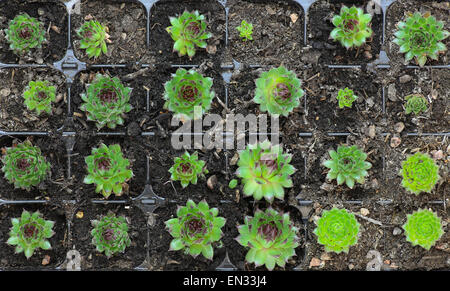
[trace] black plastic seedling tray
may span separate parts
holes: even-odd
[[[173,188],[177,195],[158,192],[169,189],[155,184],[155,167],[147,152],[137,157],[144,185],[132,185],[134,195],[105,200],[98,196],[80,197],[75,188],[82,182],[74,174],[74,167],[84,167],[77,161],[81,158],[77,142],[86,138],[92,138],[98,141],[105,139],[116,141],[120,144],[124,141],[151,144],[158,139],[169,139],[174,132],[157,122],[149,126],[150,130],[134,128],[130,125],[143,120],[132,120],[125,126],[115,131],[99,131],[84,127],[75,114],[77,106],[73,99],[80,73],[110,70],[121,77],[144,70],[157,74],[166,74],[180,67],[197,68],[206,60],[211,59],[219,66],[212,70],[217,76],[216,80],[221,84],[217,93],[221,102],[217,107],[226,111],[233,106],[234,91],[232,80],[236,73],[247,72],[251,74],[259,69],[270,68],[268,64],[240,62],[227,56],[223,52],[184,63],[159,62],[157,56],[154,63],[138,62],[111,64],[87,63],[79,60],[75,55],[73,43],[73,17],[80,0],[60,1],[44,1],[63,4],[67,11],[67,48],[63,58],[52,63],[0,63],[0,71],[6,72],[23,69],[50,69],[59,71],[64,75],[67,90],[63,117],[58,125],[45,131],[33,130],[18,131],[0,127],[0,139],[2,147],[15,138],[44,139],[63,148],[55,152],[59,162],[63,164],[64,173],[53,173],[59,178],[58,185],[64,185],[58,193],[49,193],[48,197],[26,198],[27,194],[13,195],[5,184],[0,187],[0,209],[5,210],[20,207],[59,209],[60,219],[64,220],[66,237],[49,266],[34,265],[0,266],[2,270],[21,269],[56,269],[65,270],[67,265],[73,266],[74,254],[69,250],[78,250],[82,243],[90,244],[89,238],[77,243],[78,235],[74,229],[79,223],[74,216],[79,210],[92,211],[118,207],[128,214],[133,213],[145,222],[138,235],[137,241],[142,244],[134,247],[140,251],[141,261],[123,265],[105,262],[97,263],[104,269],[123,269],[150,270],[159,250],[168,248],[166,241],[162,242],[152,235],[156,227],[162,227],[164,218],[157,210],[173,207],[187,201]],[[313,146],[300,152],[293,152],[298,158],[297,173],[305,185],[294,186],[296,203],[290,201],[287,207],[302,227],[302,246],[297,249],[297,264],[292,270],[307,270],[313,255],[310,251],[315,242],[312,232],[315,203],[321,203],[321,207],[339,204],[356,211],[366,205],[378,205],[383,208],[398,207],[397,196],[387,193],[378,197],[364,195],[361,199],[350,194],[328,200],[312,195],[308,185],[315,178],[310,175],[311,167],[307,160]],[[293,135],[281,132],[279,141],[311,145],[316,138],[327,138],[331,144],[337,145],[352,136],[357,138],[361,136],[358,128],[342,128],[322,126],[314,120],[313,97],[307,90],[300,110],[310,124]],[[378,57],[370,62],[351,64],[327,63],[303,63],[303,67],[296,68],[296,72],[307,71],[313,79],[315,66],[327,67],[330,72],[342,70],[356,70],[378,74],[392,69],[383,45],[386,41],[386,14],[394,0],[373,0],[373,9],[380,9],[380,30],[382,34],[377,45],[381,48],[377,53]],[[208,265],[207,269],[224,270],[246,270],[243,258],[230,257],[229,250],[235,246],[230,244],[233,238],[225,232],[224,247]],[[310,12],[319,1],[311,0],[286,1],[297,7],[302,23],[303,43],[297,43],[299,47],[310,47],[314,52],[310,35]],[[145,41],[148,49],[152,50],[152,14],[158,2],[170,3],[175,1],[137,0],[133,1],[106,1],[110,3],[138,3],[145,12]],[[156,100],[150,90],[140,90],[135,97],[140,100],[138,110],[142,116],[151,117],[157,109],[152,102]],[[387,104],[388,85],[377,85],[375,102],[380,114],[369,121],[373,124],[390,113]],[[219,5],[225,16],[223,47],[224,52],[230,47],[230,33],[229,20],[232,1],[210,0],[207,5]],[[393,134],[387,132],[377,132],[372,138],[379,143],[379,167],[380,184],[387,183],[384,179],[387,166],[382,141]],[[439,131],[421,132],[414,130],[402,133],[402,138],[449,137],[449,128],[443,125]],[[231,179],[235,168],[229,163],[235,152],[224,149],[218,159],[226,179]],[[425,200],[422,205],[446,211],[448,202],[445,198],[445,184],[442,196]],[[214,199],[218,206],[232,208],[239,204],[230,195]],[[393,226],[386,220],[360,216],[362,221],[388,229]],[[410,65],[403,66],[403,70],[450,70],[450,65],[435,65],[422,68]],[[368,270],[390,269],[384,263],[372,263],[367,265]],[[257,202],[242,198],[250,208],[257,207]],[[377,257],[380,253],[376,250],[370,250],[368,257]],[[329,1],[332,5],[350,1]],[[246,132],[246,138],[259,133]],[[230,133],[225,133],[223,138],[230,138]],[[178,268],[188,270],[189,266],[182,266]],[[191,135],[204,135],[203,131]],[[44,154],[50,150],[43,148]],[[368,85],[372,80],[366,79]],[[81,252],[82,257],[88,255]]]

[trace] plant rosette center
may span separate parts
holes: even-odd
[[[43,43],[46,41],[45,36],[45,31],[43,28],[43,24],[36,19],[25,13],[23,14],[17,15],[14,19],[10,21],[7,29],[5,29],[5,34],[6,38],[10,45],[10,49],[15,53],[20,55],[29,51],[33,48],[41,48]]]
[[[205,161],[199,160],[198,157],[198,153],[196,152],[192,155],[186,152],[180,157],[175,157],[174,161],[174,165],[169,169],[169,173],[171,173],[171,181],[180,181],[183,188],[187,187],[190,183],[197,184],[198,178],[203,176],[208,173],[208,171],[205,166]]]
[[[402,168],[400,172],[403,178],[402,182],[402,186],[407,190],[417,195],[418,195],[422,192],[430,193],[440,178],[439,173],[439,168],[436,164],[434,160],[427,154],[417,152],[415,155],[409,156],[406,160],[402,162]]]

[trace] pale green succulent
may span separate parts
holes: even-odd
[[[412,214],[407,214],[407,222],[402,226],[405,231],[406,239],[409,242],[414,246],[418,245],[428,250],[439,240],[444,233],[441,220],[435,213],[429,210],[424,209],[420,209]]]

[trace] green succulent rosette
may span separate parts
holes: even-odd
[[[95,122],[98,129],[100,129],[106,126],[109,128],[114,129],[118,125],[123,125],[124,123],[123,115],[131,111],[132,107],[129,102],[132,88],[126,87],[122,84],[119,78],[115,77],[110,77],[106,75],[97,74],[92,83],[87,86],[87,94],[83,93],[82,92],[81,97],[84,102],[80,107],[81,110],[86,112],[87,119]]]
[[[403,177],[402,182],[402,186],[408,191],[417,195],[423,192],[431,193],[432,190],[437,183],[440,177],[439,174],[439,168],[436,164],[434,160],[427,154],[417,152],[416,154],[409,156],[406,160],[402,162],[402,168],[400,171],[400,175]]]
[[[280,213],[270,207],[266,211],[256,210],[254,217],[246,216],[243,225],[238,226],[239,235],[236,239],[241,245],[249,249],[245,258],[246,262],[251,263],[255,263],[256,268],[264,264],[269,271],[273,270],[276,265],[284,267],[289,258],[295,256],[295,249],[299,246],[297,234],[299,229],[295,227],[291,221],[288,213]]]
[[[84,184],[96,184],[96,194],[101,192],[104,197],[107,198],[113,193],[117,196],[121,196],[123,193],[123,187],[126,182],[133,177],[133,173],[131,169],[128,169],[130,163],[128,159],[124,158],[119,145],[118,144],[107,146],[103,143],[97,148],[92,148],[92,155],[85,158],[88,174],[84,179]]]
[[[18,54],[22,54],[29,51],[34,48],[41,48],[43,43],[46,41],[45,36],[45,31],[41,22],[25,13],[18,15],[11,21],[10,20],[8,29],[5,29],[5,34],[6,38],[10,45],[10,49],[14,51],[14,53]]]
[[[326,252],[332,252],[339,253],[343,252],[348,253],[350,246],[357,244],[360,225],[356,219],[353,213],[349,213],[346,209],[340,209],[334,208],[328,211],[324,209],[322,215],[317,222],[317,228],[315,228],[314,233],[318,238],[318,243],[324,245]]]
[[[198,181],[198,177],[204,177],[204,175],[208,173],[208,171],[205,166],[205,162],[198,159],[198,153],[196,152],[191,155],[187,151],[180,157],[175,157],[173,166],[168,170],[171,174],[171,181],[180,181],[183,188],[187,187],[191,183],[195,185]]]
[[[358,98],[354,93],[353,90],[350,89],[346,87],[345,89],[340,89],[338,92],[337,101],[338,99],[339,108],[341,108],[341,109],[345,107],[351,108],[352,107],[352,103]]]
[[[337,151],[332,150],[328,152],[332,160],[326,160],[322,165],[330,169],[327,175],[327,179],[330,180],[336,179],[338,185],[342,185],[344,181],[349,188],[353,189],[355,182],[363,184],[365,182],[365,178],[368,174],[367,170],[371,168],[371,163],[366,161],[368,155],[354,145],[350,146],[340,145],[342,146],[338,146]]]
[[[170,242],[170,250],[173,251],[184,250],[185,254],[189,254],[196,258],[200,253],[207,259],[212,260],[214,253],[213,246],[212,244],[220,241],[222,234],[221,228],[225,225],[226,221],[223,217],[218,217],[218,208],[210,208],[208,204],[203,200],[197,204],[193,201],[189,199],[186,204],[186,206],[179,206],[177,210],[177,218],[168,219],[165,223],[166,227],[174,239]]]
[[[102,25],[102,24],[95,20],[91,20],[86,22],[77,30],[77,34],[80,39],[80,49],[85,49],[87,54],[89,58],[95,57],[95,58],[99,57],[102,53],[105,54],[107,53],[107,48],[106,41],[109,37],[106,27]]]
[[[39,116],[43,111],[50,115],[52,109],[51,103],[55,101],[56,97],[56,86],[51,86],[49,82],[44,80],[45,81],[30,81],[23,94],[24,102],[28,110],[35,110]]]
[[[166,30],[175,42],[173,47],[173,51],[177,51],[179,56],[184,56],[187,54],[190,59],[196,54],[196,47],[203,48],[207,47],[206,39],[213,37],[211,33],[207,32],[207,27],[204,15],[200,15],[198,11],[195,11],[191,13],[184,11],[182,15],[178,17],[169,17],[171,26],[167,27]]]
[[[354,6],[350,7],[350,8],[344,5],[340,10],[340,14],[333,17],[332,22],[335,27],[330,34],[330,38],[336,41],[338,41],[347,49],[355,47],[359,47],[366,42],[366,39],[372,36],[373,32],[370,26],[371,24],[372,16],[369,14],[364,14],[363,9]]]
[[[54,225],[54,221],[48,221],[43,218],[41,213],[38,211],[31,213],[25,210],[22,213],[20,218],[12,218],[11,220],[12,226],[9,233],[9,238],[6,243],[15,247],[15,253],[18,254],[23,252],[27,259],[31,257],[36,249],[51,250],[51,243],[47,240],[55,234],[52,229]]]
[[[46,162],[45,156],[42,156],[40,148],[32,145],[30,141],[28,140],[6,149],[6,154],[4,155],[2,160],[3,164],[2,170],[5,174],[5,178],[17,188],[24,189],[28,191],[30,190],[32,186],[36,186],[40,183],[44,181],[50,171],[50,163]]]
[[[280,145],[272,145],[267,139],[266,142],[248,145],[246,149],[240,152],[238,164],[239,167],[236,172],[237,176],[241,178],[244,185],[243,191],[245,196],[252,196],[256,200],[260,200],[264,197],[269,203],[273,202],[274,197],[280,199],[284,199],[284,188],[289,188],[294,186],[290,177],[296,170],[293,166],[289,164],[292,158],[291,154],[284,154]]]
[[[201,118],[210,109],[212,101],[215,96],[215,92],[211,89],[213,84],[213,79],[208,77],[204,77],[193,69],[187,70],[181,68],[176,71],[171,80],[165,83],[164,101],[165,100],[164,108],[174,113],[174,117],[186,120],[197,119]]]
[[[244,20],[242,20],[241,25],[235,28],[240,32],[240,37],[241,37],[243,41],[252,40],[253,40],[252,36],[253,30],[253,25]]]
[[[406,102],[405,109],[406,114],[409,114],[413,112],[417,115],[421,113],[421,112],[425,112],[428,108],[428,102],[426,98],[422,95],[418,94],[412,94],[405,97]]]
[[[428,12],[422,15],[421,13],[415,12],[414,14],[410,14],[404,21],[397,23],[398,30],[394,33],[395,36],[394,43],[400,46],[399,53],[405,53],[405,61],[408,62],[414,58],[419,66],[424,66],[428,57],[434,60],[438,60],[439,53],[445,52],[447,49],[444,43],[441,41],[447,38],[450,34],[449,32],[443,29],[444,25],[443,21],[437,21],[435,17]]]
[[[405,230],[406,240],[414,246],[418,245],[428,250],[439,240],[444,233],[442,226],[441,219],[432,211],[425,209],[419,209],[419,210],[407,215],[407,222],[401,227]]]
[[[127,247],[131,245],[131,241],[128,234],[128,224],[124,216],[115,216],[115,213],[109,212],[106,216],[102,216],[99,220],[95,220],[91,221],[93,228],[91,231],[92,239],[92,244],[96,246],[96,250],[99,252],[104,252],[107,258],[109,258],[115,254],[119,253],[123,253]]]
[[[256,81],[256,87],[255,91],[254,102],[260,105],[260,111],[264,112],[268,112],[272,115],[279,115],[288,116],[294,109],[300,105],[300,98],[304,95],[304,91],[301,88],[301,81],[296,76],[294,72],[287,70],[285,67],[281,66],[280,67],[272,69],[267,72],[263,72],[260,77]]]

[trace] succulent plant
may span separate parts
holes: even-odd
[[[15,188],[20,188],[29,191],[32,186],[36,186],[40,183],[45,180],[50,169],[50,165],[42,155],[39,147],[33,146],[29,140],[25,140],[24,142],[12,147],[6,149],[6,153],[2,159],[3,165],[2,170],[5,174],[5,178],[11,183],[14,183]]]
[[[112,78],[106,75],[97,74],[93,81],[87,88],[87,94],[82,93],[81,97],[84,102],[80,107],[81,110],[86,112],[87,118],[88,120],[96,122],[97,129],[100,129],[106,126],[113,129],[118,125],[123,125],[124,122],[123,115],[131,111],[132,107],[129,103],[132,88],[125,87],[117,77]]]
[[[421,113],[421,112],[425,112],[428,108],[428,102],[426,98],[422,95],[418,94],[412,94],[405,97],[406,102],[405,109],[406,114],[411,114],[409,113],[413,112],[417,115]]]
[[[24,104],[27,106],[28,110],[35,110],[39,116],[42,112],[51,113],[52,109],[51,103],[55,101],[56,97],[56,87],[50,85],[48,81],[30,81],[23,94],[24,99]]]
[[[448,37],[450,33],[443,29],[444,23],[438,20],[428,12],[422,15],[422,13],[416,12],[408,16],[405,21],[397,23],[398,30],[394,33],[396,38],[392,41],[400,47],[399,53],[406,53],[405,58],[407,62],[414,58],[419,66],[424,66],[428,57],[434,60],[438,60],[438,54],[447,50],[445,44],[441,41]]]
[[[331,170],[327,173],[327,179],[330,180],[337,179],[338,186],[345,182],[349,188],[353,189],[355,182],[363,184],[368,173],[367,170],[371,168],[371,163],[366,161],[367,155],[355,145],[349,146],[342,145],[337,147],[337,151],[331,150],[328,152],[332,160],[327,160],[322,164]]]
[[[114,213],[110,212],[107,215],[103,216],[98,220],[91,221],[93,228],[91,232],[92,237],[92,242],[96,247],[97,252],[104,252],[108,258],[117,253],[124,252],[126,247],[130,246],[131,242],[128,233],[128,225],[125,217],[121,216],[116,216]]]
[[[314,231],[318,238],[318,243],[325,246],[325,251],[339,253],[343,252],[348,253],[349,247],[357,243],[359,230],[360,225],[356,219],[353,213],[349,213],[346,209],[340,209],[334,208],[328,211],[324,209],[322,215],[317,222],[317,227]]]
[[[201,160],[198,160],[198,153],[196,152],[191,155],[187,151],[180,157],[175,157],[173,166],[168,170],[171,174],[171,180],[176,181],[180,181],[183,188],[187,187],[190,183],[197,184],[198,177],[204,177],[204,175],[208,173],[208,171],[205,166],[205,162]]]
[[[419,209],[419,210],[407,215],[407,222],[401,227],[405,230],[406,240],[414,246],[418,245],[428,250],[433,246],[434,246],[436,241],[440,239],[444,232],[442,226],[441,219],[432,211],[425,209]]]
[[[417,195],[418,195],[422,192],[430,193],[440,178],[439,173],[439,168],[436,164],[434,160],[427,154],[417,152],[416,154],[409,156],[406,160],[402,162],[402,168],[399,174],[403,176],[402,182],[402,186],[407,190]]]
[[[363,9],[353,6],[349,8],[345,5],[340,9],[340,14],[333,17],[332,22],[335,27],[331,32],[330,36],[333,40],[338,41],[347,49],[355,47],[359,47],[366,42],[366,39],[372,36],[373,30],[372,32],[370,21],[371,23],[372,17],[370,14],[364,14]]]
[[[253,30],[253,25],[250,23],[248,23],[244,20],[242,20],[241,25],[235,28],[240,32],[240,37],[244,39],[241,40],[245,41],[249,40],[253,40],[252,36]]]
[[[77,31],[77,35],[81,38],[80,43],[80,49],[85,49],[87,54],[89,58],[96,57],[94,58],[100,57],[101,53],[106,54],[107,52],[107,45],[106,43],[109,38],[107,31],[107,27],[95,20],[91,20],[83,23],[83,24]]]
[[[176,251],[184,249],[185,254],[189,254],[196,258],[200,253],[207,259],[212,260],[214,253],[213,246],[212,244],[220,241],[222,234],[221,228],[225,225],[226,220],[222,217],[218,217],[218,208],[210,208],[208,204],[204,200],[198,203],[198,205],[193,201],[189,199],[186,204],[186,206],[179,206],[177,210],[177,218],[168,219],[165,223],[167,229],[174,239],[170,242],[170,250]]]
[[[178,17],[169,17],[171,26],[167,27],[166,30],[175,42],[173,47],[173,51],[177,51],[180,57],[187,54],[190,59],[196,54],[196,46],[202,48],[206,48],[207,44],[206,39],[212,37],[212,34],[206,31],[206,24],[204,20],[205,19],[204,15],[200,15],[198,11],[195,11],[191,13],[184,11],[182,15]]]
[[[18,54],[22,54],[29,51],[33,48],[41,48],[43,43],[46,41],[45,36],[45,31],[41,22],[25,13],[18,15],[11,21],[10,20],[8,29],[5,29],[5,34],[6,38],[10,45],[10,49],[14,51],[14,53]]]
[[[46,250],[51,249],[51,243],[47,240],[55,234],[52,229],[54,225],[54,221],[48,221],[43,218],[41,213],[37,211],[31,214],[24,209],[20,218],[11,218],[12,225],[7,242],[10,245],[15,246],[15,253],[24,253],[28,260],[33,255],[35,250],[39,248]]]
[[[353,90],[350,89],[346,87],[345,89],[341,89],[338,91],[338,95],[337,98],[339,104],[339,108],[349,107],[350,108],[352,107],[352,103],[358,98],[354,93]]]
[[[300,105],[300,98],[304,95],[304,91],[300,88],[301,82],[296,76],[294,72],[287,70],[285,67],[282,66],[272,69],[267,72],[263,72],[260,77],[256,81],[256,87],[254,99],[255,103],[260,104],[260,109],[263,113],[267,111],[273,115],[281,115],[286,116]]]
[[[299,246],[297,234],[298,228],[294,227],[290,219],[289,214],[285,213],[280,213],[269,207],[265,212],[258,210],[255,212],[254,217],[246,216],[243,225],[238,226],[239,235],[236,239],[242,246],[250,248],[245,257],[246,262],[251,263],[255,263],[256,267],[263,265],[269,270],[273,270],[276,265],[283,267],[290,257],[295,256],[295,248]]]
[[[274,197],[280,199],[284,199],[284,188],[289,188],[293,186],[290,176],[295,172],[295,168],[289,164],[292,158],[290,154],[284,154],[280,145],[273,145],[267,140],[263,142],[251,145],[249,144],[246,149],[240,152],[238,164],[239,167],[236,173],[242,180],[244,185],[243,191],[245,196],[253,196],[253,199],[260,200],[264,197],[268,202],[272,203]]]
[[[119,144],[107,146],[103,143],[97,148],[92,148],[92,155],[85,158],[88,174],[84,179],[84,184],[96,184],[96,188],[95,192],[97,193],[101,192],[104,197],[107,198],[113,193],[117,196],[121,196],[122,194],[124,184],[130,179],[132,178],[133,174],[132,170],[127,168],[130,166],[129,160],[124,158]]]
[[[215,93],[211,88],[213,84],[212,78],[204,77],[199,73],[192,69],[190,71],[181,68],[176,71],[171,80],[165,83],[165,91],[164,98],[166,101],[163,107],[175,113],[175,118],[179,118],[187,120],[194,119],[198,119],[210,109]]]
[[[236,179],[232,179],[229,183],[229,188],[232,189],[233,189],[237,186],[238,182]]]

